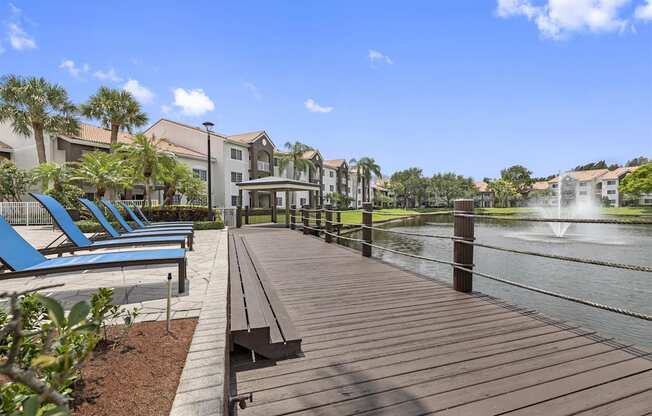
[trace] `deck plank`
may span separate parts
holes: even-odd
[[[629,405],[627,415],[644,414],[652,389],[652,363],[624,346],[578,328],[482,295],[455,292],[447,285],[359,254],[348,249],[288,230],[244,228],[235,232],[246,236],[246,242],[269,281],[303,339],[303,356],[277,362],[266,360],[233,368],[232,392],[253,392],[254,402],[239,415],[348,415],[357,414],[410,415],[433,414],[467,415],[500,413],[561,415],[576,412],[607,414],[618,413],[619,405]]]

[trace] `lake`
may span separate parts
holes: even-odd
[[[652,315],[652,273],[631,271],[503,252],[475,247],[475,270],[513,281],[604,304]],[[652,226],[585,224],[572,224],[564,238],[555,238],[548,224],[490,220],[477,220],[475,228],[476,241],[508,248],[652,267]],[[652,349],[652,322],[642,320],[551,297],[474,275],[474,290],[538,311],[545,315],[593,330],[606,337],[613,337],[622,342]],[[374,244],[401,251],[450,261],[452,257],[452,241],[448,240],[400,235],[379,231],[373,231]],[[437,280],[452,283],[452,267],[374,249],[373,256]],[[452,220],[438,217],[398,222],[382,226],[387,229],[423,234],[453,235]],[[361,236],[359,232],[350,236],[357,238]]]

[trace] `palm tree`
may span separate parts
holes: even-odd
[[[300,142],[296,141],[294,142],[286,142],[284,146],[287,151],[276,154],[279,161],[279,171],[283,171],[292,161],[293,168],[292,179],[300,179],[298,173],[314,169],[314,165],[312,161],[302,158],[306,151],[314,150],[309,146]]]
[[[17,134],[27,137],[33,132],[36,145],[38,164],[47,163],[44,139],[44,133],[77,135],[79,131],[79,123],[76,116],[77,108],[69,99],[66,91],[63,87],[49,83],[46,79],[33,77],[25,78],[12,75],[3,76],[0,82],[0,123],[11,119],[13,131]]]
[[[190,168],[186,165],[173,158],[169,158],[161,163],[161,168],[159,171],[158,179],[163,183],[165,196],[164,205],[172,205],[174,197],[178,192],[184,193],[188,184],[194,177]]]
[[[131,93],[124,90],[113,89],[103,86],[85,103],[80,106],[82,114],[86,117],[99,120],[103,127],[111,130],[111,145],[117,144],[118,138],[118,132],[122,130],[126,130],[132,133],[132,129],[143,126],[147,123],[148,119],[147,115],[141,110],[141,106]]]
[[[138,134],[133,137],[133,144],[119,144],[114,147],[127,163],[137,171],[139,178],[143,180],[145,187],[145,199],[151,209],[150,187],[152,179],[157,179],[162,163],[175,156],[159,150],[159,144],[162,139],[158,139],[154,136],[147,136],[143,134]]]
[[[370,202],[370,190],[371,176],[374,175],[379,178],[382,178],[381,168],[375,161],[373,158],[365,157],[361,157],[357,162],[358,175],[362,182],[362,191],[363,193],[362,198],[363,202]]]
[[[125,179],[128,175],[128,170],[125,170],[123,160],[113,154],[101,151],[95,151],[83,154],[79,161],[73,163],[74,169],[72,175],[71,180],[82,182],[95,187],[95,200],[100,200],[105,194],[107,190],[113,190],[123,186]]]

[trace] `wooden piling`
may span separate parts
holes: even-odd
[[[333,226],[332,227],[333,217],[332,212],[333,206],[329,204],[325,206],[325,231],[326,229],[325,237],[325,241],[326,243],[330,243],[332,242],[332,238]]]
[[[309,213],[307,210],[309,206],[310,205],[303,205],[301,211],[301,215],[303,227],[303,234],[309,234],[310,230],[308,229],[309,225]]]
[[[318,237],[320,236],[321,224],[322,207],[317,205],[315,214],[316,228],[315,232],[314,230],[314,235]]]
[[[455,213],[454,220],[454,235],[455,239],[470,241],[474,241],[474,217],[460,216],[456,214],[474,214],[474,201],[471,199],[454,200],[454,209]],[[467,269],[473,269],[473,246],[456,241],[454,241],[453,252],[453,261]],[[453,285],[455,290],[462,292],[471,292],[473,289],[473,277],[472,273],[454,268],[453,271]]]
[[[291,230],[295,230],[296,228],[296,217],[297,213],[296,204],[295,206],[294,204],[290,206],[290,215],[289,213],[290,221],[290,228]]]
[[[250,213],[249,210],[249,206],[245,206],[244,208],[245,224],[248,225],[250,220],[249,217]]]
[[[372,252],[372,248],[369,244],[372,244],[372,228],[368,228],[372,226],[372,215],[373,205],[369,202],[365,202],[363,205],[362,222],[364,226],[362,230],[362,238],[367,244],[362,244],[362,255],[365,257],[371,257]]]

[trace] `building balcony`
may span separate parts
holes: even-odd
[[[269,162],[261,161],[257,161],[257,170],[267,172],[271,172],[270,168],[270,164]]]

